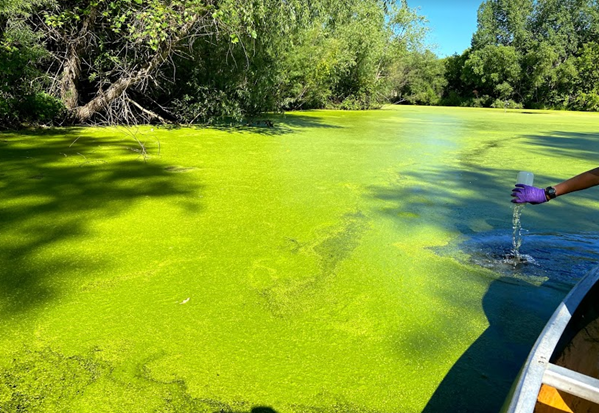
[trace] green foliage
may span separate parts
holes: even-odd
[[[0,126],[8,127],[17,125],[22,122],[48,122],[57,116],[62,110],[62,104],[47,93],[48,79],[45,73],[37,65],[47,60],[49,54],[41,44],[40,36],[24,23],[30,10],[38,2],[7,2],[0,7]]]
[[[474,104],[488,104],[500,107],[502,102],[513,101],[528,107],[540,107],[593,110],[594,105],[592,95],[596,92],[599,79],[599,68],[596,64],[599,57],[599,6],[595,0],[486,0],[479,9],[477,33],[472,38],[472,48],[461,56],[454,56],[446,61],[446,78],[448,83],[444,96],[445,102],[463,103],[470,100]],[[487,96],[491,99],[480,98]]]
[[[472,45],[474,50],[479,50],[491,45],[512,46],[518,48],[525,47],[530,34],[527,29],[527,25],[535,4],[535,0],[487,0],[482,3],[478,12],[478,26],[477,30],[473,36]]]
[[[225,118],[239,119],[273,111],[332,107],[348,109],[375,108],[401,94],[406,102],[433,104],[439,99],[442,82],[441,67],[432,55],[424,52],[425,20],[403,0],[395,2],[384,0],[352,0],[340,3],[329,0],[254,0],[191,1],[89,0],[74,2],[63,0],[35,0],[21,4],[11,1],[11,16],[20,16],[21,29],[31,37],[26,54],[22,42],[16,42],[5,33],[2,40],[3,65],[0,70],[5,79],[6,91],[0,98],[0,114],[16,123],[34,120],[46,122],[63,112],[55,97],[59,97],[71,112],[95,97],[103,97],[110,87],[124,79],[134,79],[112,99],[109,118],[119,121],[118,107],[125,114],[141,106],[156,112],[177,122],[212,122]],[[20,74],[25,67],[31,69],[31,90],[21,91],[14,84],[11,73]],[[146,67],[155,72],[142,72]]]
[[[22,114],[28,114],[23,118],[30,122],[39,122],[44,123],[49,122],[58,117],[65,109],[61,100],[44,92],[37,93],[25,96],[19,108]]]
[[[341,55],[334,70],[334,82],[331,86],[333,103],[341,104],[347,99],[349,107],[363,106],[369,108],[371,103],[376,102],[381,85],[379,74],[381,60],[384,56],[384,51],[388,37],[384,22],[385,15],[377,2],[364,1],[356,3],[340,21],[336,26],[332,34],[341,44]]]
[[[519,56],[516,50],[513,46],[493,45],[489,45],[479,50],[474,50],[466,61],[464,67],[464,75],[474,86],[480,92],[503,99],[511,98],[515,94],[515,90],[518,86],[520,79],[520,66],[518,60]]]
[[[522,104],[510,99],[504,100],[500,99],[496,99],[490,106],[493,108],[512,109],[519,109],[524,108]]]
[[[281,73],[282,99],[281,104],[285,109],[318,108],[326,107],[333,94],[332,87],[350,64],[350,59],[346,52],[346,47],[340,40],[326,34],[322,27],[315,27],[297,34],[300,40],[290,45],[290,51],[282,56],[281,65]]]
[[[354,0],[340,3],[329,0],[253,0],[191,1],[89,0],[74,2],[63,0],[6,0],[0,6],[0,121],[4,126],[51,121],[63,116],[65,104],[70,111],[105,92],[124,78],[132,80],[118,95],[120,101],[109,105],[131,115],[134,123],[145,107],[175,122],[214,122],[220,119],[243,119],[263,112],[330,107],[346,109],[375,108],[386,102],[433,105],[440,104],[509,107],[517,106],[593,110],[599,89],[599,7],[594,0],[486,0],[479,9],[477,30],[472,39],[472,47],[460,55],[439,59],[423,46],[427,21],[404,1]],[[123,121],[119,114],[112,111],[109,120]]]
[[[147,48],[157,52],[159,44],[172,36],[172,32],[193,20],[195,14],[204,14],[214,8],[199,0],[173,1],[166,2],[159,0],[142,1],[138,0],[99,0],[83,1],[75,4],[63,0],[58,2],[58,10],[51,9],[42,12],[46,24],[59,32],[69,32],[90,16],[96,14],[105,25],[100,33],[105,36],[110,33],[121,36],[122,40],[136,44],[137,48]]]
[[[395,101],[404,101],[408,103],[415,104],[434,105],[439,104],[441,99],[446,82],[444,76],[445,70],[445,65],[443,60],[439,60],[433,53],[428,50],[422,53],[417,51],[407,53],[404,58],[395,62],[393,68],[392,86]]]
[[[595,42],[591,42],[583,45],[582,50],[575,64],[578,76],[577,75],[576,84],[579,89],[584,92],[599,92],[599,72],[597,63],[599,62],[599,43]]]
[[[299,0],[282,3],[274,0],[255,1],[245,10],[244,21],[235,14],[227,14],[224,8],[219,9],[218,16],[227,20],[226,30],[209,37],[206,42],[193,43],[192,62],[177,61],[177,72],[172,74],[185,83],[185,88],[173,87],[167,92],[180,122],[211,122],[216,119],[249,117],[265,112],[299,109],[322,108],[360,109],[375,108],[388,101],[393,91],[394,71],[399,62],[410,58],[410,53],[419,53],[424,32],[422,19],[404,3],[387,6],[379,0],[353,0],[342,5],[328,1],[307,2]]]
[[[230,98],[223,90],[213,89],[196,85],[191,86],[195,86],[193,95],[185,94],[180,97],[173,100],[172,104],[179,123],[192,123],[199,121],[206,123],[211,123],[219,119],[228,118],[239,120],[243,118],[242,112],[238,102]]]
[[[572,109],[586,111],[599,111],[599,94],[596,92],[585,93],[583,92],[576,96],[569,104]]]

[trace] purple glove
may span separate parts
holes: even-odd
[[[515,198],[511,200],[511,202],[519,204],[523,203],[540,204],[548,201],[547,200],[544,189],[526,185],[522,184],[516,184],[516,186],[513,190],[511,196]]]

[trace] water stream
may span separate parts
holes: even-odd
[[[514,264],[515,266],[520,260],[520,249],[522,242],[522,230],[521,219],[522,211],[525,205],[517,205],[513,207],[512,229],[513,227],[512,240],[512,252]]]

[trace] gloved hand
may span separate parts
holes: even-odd
[[[517,204],[525,203],[540,204],[548,201],[547,200],[544,189],[522,184],[516,184],[516,186],[513,190],[511,196],[515,198],[510,201]]]

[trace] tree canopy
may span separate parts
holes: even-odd
[[[469,49],[462,54],[441,59],[425,47],[426,20],[404,0],[350,0],[343,2],[328,0],[88,0],[0,0],[0,126],[17,126],[24,123],[144,123],[148,122],[209,123],[225,119],[241,120],[266,112],[315,108],[367,109],[390,103],[461,105],[599,110],[599,2],[595,0],[485,0],[478,10],[478,26]]]
[[[111,123],[152,121],[209,122],[226,117],[242,118],[263,112],[315,107],[371,108],[386,102],[399,80],[391,72],[399,60],[408,59],[409,53],[422,53],[422,42],[425,31],[424,21],[405,1],[371,0],[351,0],[341,3],[330,0],[148,0],[83,0],[74,2],[63,0],[5,1],[0,4],[0,80],[3,84],[0,99],[0,119],[6,124],[35,120],[57,119],[77,123],[100,121]],[[20,86],[15,86],[15,75],[28,79]]]
[[[591,62],[597,62],[599,46],[599,2],[594,0],[486,0],[480,7],[478,15],[478,27],[472,39],[472,47],[459,56],[449,57],[446,64],[450,80],[445,97],[465,103],[498,106],[507,104],[537,108],[558,108],[580,110],[599,110],[599,67]]]

